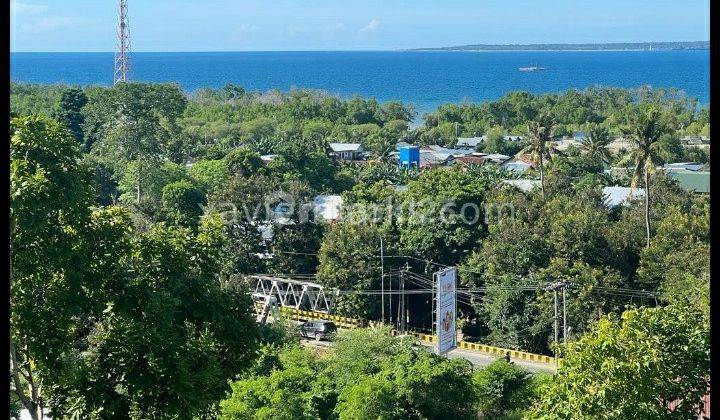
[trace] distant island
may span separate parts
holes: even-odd
[[[404,51],[579,51],[622,50],[645,51],[678,50],[708,50],[710,45],[709,41],[691,41],[687,42],[650,42],[628,43],[594,43],[572,44],[474,44],[457,46],[441,47],[433,47],[409,49]]]

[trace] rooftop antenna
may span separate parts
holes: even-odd
[[[114,84],[121,82],[126,82],[129,68],[129,53],[130,47],[128,29],[127,0],[119,0],[119,21],[118,44],[115,52],[114,65]]]

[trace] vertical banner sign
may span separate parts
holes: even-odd
[[[437,350],[438,354],[442,355],[457,347],[456,337],[456,286],[457,270],[454,266],[436,273],[437,280],[436,309],[437,317],[436,321],[437,329]]]

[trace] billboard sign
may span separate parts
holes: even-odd
[[[454,266],[440,271],[436,273],[437,283],[436,288],[436,310],[437,352],[441,355],[457,347],[456,320],[456,288],[457,270]]]

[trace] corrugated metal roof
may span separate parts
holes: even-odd
[[[313,201],[313,209],[315,217],[319,217],[328,221],[338,220],[340,216],[340,209],[343,203],[343,198],[339,195],[317,195]]]
[[[682,169],[678,169],[676,170],[667,170],[668,175],[674,179],[676,179],[681,187],[685,190],[702,193],[710,193],[710,171],[693,171]]]
[[[502,182],[506,184],[514,186],[525,192],[529,192],[536,188],[540,188],[540,180],[524,179],[515,179],[513,180],[503,180]]]
[[[456,147],[469,147],[474,148],[485,140],[485,136],[481,136],[483,137],[471,137],[467,138],[459,137],[456,144]]]
[[[362,147],[360,143],[329,143],[329,147],[335,152],[358,151],[360,151]]]
[[[604,203],[609,207],[615,207],[619,205],[625,205],[629,204],[631,197],[631,188],[618,186],[609,186],[603,188]],[[636,188],[632,195],[633,198],[644,197],[645,193],[644,189],[640,188]]]

